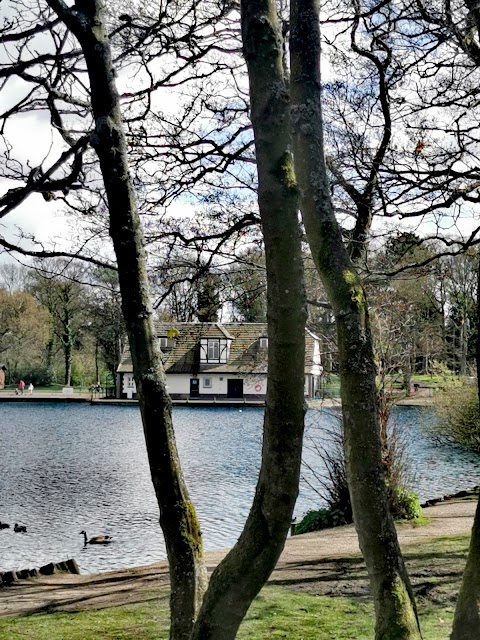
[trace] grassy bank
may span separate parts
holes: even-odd
[[[264,640],[268,638],[288,638],[292,640],[372,640],[374,624],[372,602],[365,595],[366,574],[364,565],[358,557],[336,559],[325,564],[325,573],[312,582],[308,566],[303,577],[295,581],[285,581],[284,586],[266,587],[252,606],[237,636],[243,640]],[[96,611],[82,610],[76,613],[44,613],[27,617],[0,620],[0,640],[163,640],[168,638],[168,593],[164,590],[148,593],[148,601]],[[468,540],[466,536],[445,538],[406,548],[405,556],[416,594],[425,640],[447,640],[450,632],[454,606],[464,564]],[[331,588],[342,583],[340,589]]]

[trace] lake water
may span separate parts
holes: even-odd
[[[0,521],[25,524],[29,531],[25,534],[16,534],[10,529],[0,531],[0,570],[27,568],[74,557],[84,573],[147,564],[166,557],[158,521],[158,510],[149,474],[139,410],[135,407],[81,405],[53,403],[0,403],[0,448],[1,454]],[[253,497],[260,458],[263,409],[209,408],[174,408],[174,419],[178,444],[190,493],[201,521],[206,550],[232,546],[239,535]],[[428,409],[396,408],[394,418],[408,440],[408,452],[414,464],[416,489],[422,501],[480,483],[480,457],[456,447],[437,446],[429,440],[426,427],[432,418]],[[308,430],[315,438],[326,439],[325,430],[337,421],[331,414],[311,410],[307,415]],[[319,506],[316,493],[303,482],[296,508],[296,516]],[[114,536],[114,543],[105,547],[83,547],[82,528],[90,535],[107,534]],[[321,462],[308,450],[307,461],[321,470]]]

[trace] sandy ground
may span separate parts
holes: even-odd
[[[73,611],[103,608],[165,597],[168,575],[166,563],[162,562],[148,566],[104,573],[78,576],[65,574],[23,580],[9,587],[0,588],[0,617],[11,617],[28,614],[58,611]],[[359,552],[358,542],[353,525],[293,537],[288,539],[283,553],[269,583],[312,593],[368,596],[368,584]],[[399,540],[403,548],[440,537],[470,533],[476,501],[452,500],[424,509],[423,512],[430,522],[420,527],[402,523],[398,527]],[[212,571],[227,551],[206,553],[207,568]],[[355,580],[343,579],[348,565],[350,572],[353,564],[361,573]]]

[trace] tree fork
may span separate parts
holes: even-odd
[[[251,105],[251,119],[254,130],[258,177],[258,199],[265,245],[267,280],[268,360],[268,378],[261,468],[253,504],[244,529],[236,545],[214,572],[192,635],[192,640],[234,640],[240,624],[252,601],[269,577],[283,549],[298,491],[304,418],[304,362],[306,307],[301,249],[301,235],[298,220],[298,193],[290,149],[288,90],[282,62],[281,32],[277,20],[274,0],[242,0],[241,7],[243,48],[249,74]]]

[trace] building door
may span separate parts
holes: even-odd
[[[243,398],[243,379],[227,379],[227,396],[230,398]]]
[[[190,381],[190,397],[193,398],[198,398],[199,396],[199,379],[197,378],[191,378]]]

